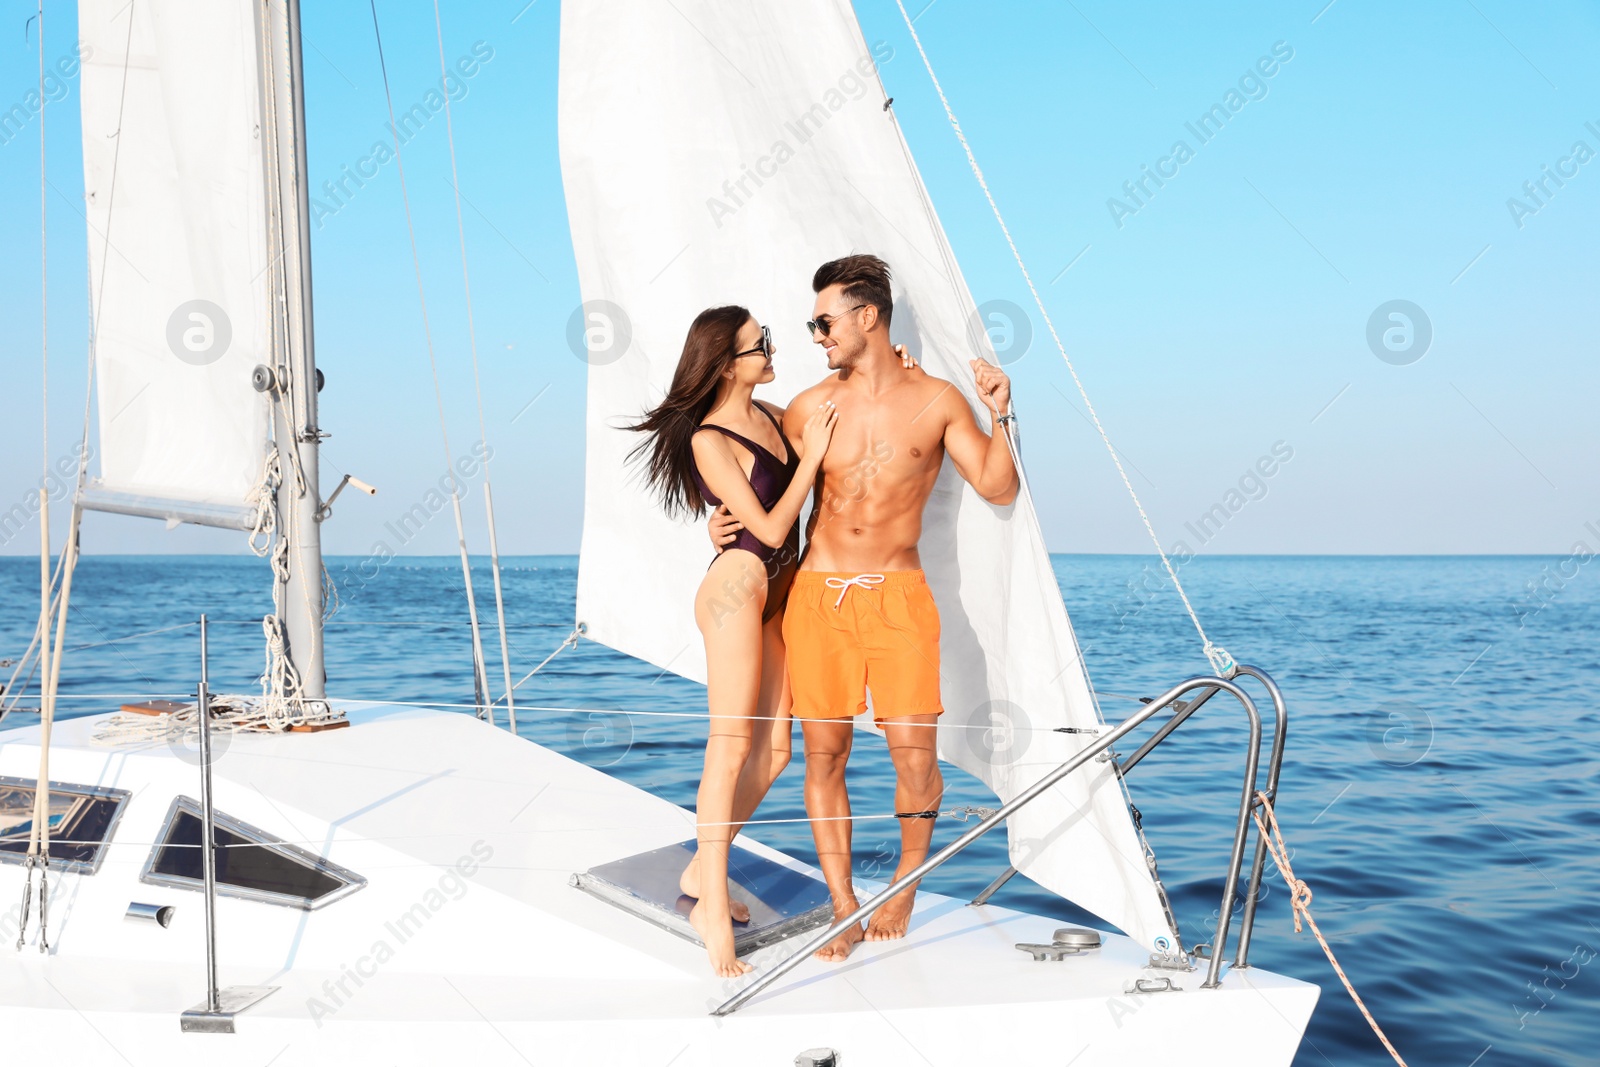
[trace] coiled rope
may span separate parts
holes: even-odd
[[[328,708],[328,704],[304,700],[301,678],[289,655],[284,605],[278,603],[280,590],[286,588],[291,572],[290,545],[287,535],[274,536],[277,529],[278,492],[282,482],[282,454],[275,444],[268,451],[258,483],[246,500],[256,508],[255,520],[248,539],[249,548],[257,557],[268,558],[274,575],[274,612],[262,617],[266,662],[260,681],[263,686],[262,708],[270,727],[281,732],[298,722],[312,721],[320,717],[317,712]],[[296,450],[290,449],[298,486],[303,494],[304,482]],[[285,403],[281,395],[277,403]]]
[[[191,703],[172,712],[156,715],[122,712],[112,716],[96,727],[90,738],[91,744],[102,747],[113,747],[158,741],[181,742],[198,749],[200,723],[197,703]],[[281,732],[293,724],[336,721],[340,716],[331,712],[323,719],[303,716],[290,722],[284,719],[282,705],[267,699],[238,695],[218,695],[211,699],[211,721],[213,735],[229,735],[241,732]]]
[[[281,456],[275,445],[268,450],[257,485],[246,497],[246,503],[255,508],[255,516],[248,540],[248,544],[253,554],[264,559],[271,551],[276,524],[276,494],[281,481]]]
[[[1295,932],[1302,932],[1302,921],[1309,926],[1342,984],[1385,1048],[1400,1067],[1407,1067],[1406,1062],[1387,1037],[1352,985],[1310,912],[1310,905],[1313,894],[1306,882],[1296,877],[1290,864],[1289,852],[1271,802],[1266,792],[1258,791],[1256,797],[1258,804],[1252,813],[1260,834],[1289,889]],[[1266,821],[1261,817],[1264,810]]]
[[[302,680],[288,652],[287,628],[284,618],[285,605],[279,603],[280,593],[287,585],[291,571],[290,546],[287,536],[274,536],[277,526],[277,498],[282,479],[282,454],[275,445],[269,449],[258,485],[246,499],[257,508],[255,521],[247,542],[255,556],[269,559],[274,576],[274,612],[261,617],[266,661],[260,680],[264,691],[259,705],[270,728],[282,732],[297,723],[319,721],[331,713],[327,702],[308,701],[304,698]],[[291,450],[292,461],[300,489],[304,487],[297,455]]]

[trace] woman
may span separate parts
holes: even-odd
[[[648,478],[669,514],[702,515],[707,507],[726,507],[740,525],[735,541],[714,558],[695,596],[695,618],[705,640],[710,728],[697,805],[698,855],[681,877],[684,893],[699,898],[689,917],[705,943],[714,972],[721,977],[737,977],[752,969],[735,955],[727,871],[730,843],[790,758],[789,700],[781,629],[783,604],[798,561],[798,518],[830,442],[837,416],[830,402],[809,415],[797,444],[781,432],[783,409],[753,401],[754,387],[774,380],[771,335],[741,306],[706,309],[692,322],[668,396],[633,429],[650,435],[634,454],[649,453]],[[738,919],[749,918],[740,904]]]

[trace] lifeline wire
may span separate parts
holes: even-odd
[[[913,813],[887,813],[825,817],[803,817],[747,820],[743,822],[700,823],[701,826],[745,826],[850,821],[879,821],[893,819],[950,817],[964,823],[971,818],[987,818],[998,809],[969,805],[962,805],[944,810]],[[55,844],[93,847],[100,846],[144,849],[158,847],[165,849],[202,848],[202,844],[171,841],[108,841],[104,839],[56,839]],[[460,832],[431,834],[361,835],[350,840],[374,842],[416,841],[459,837]],[[290,839],[275,837],[265,844],[288,844],[306,846],[329,846],[330,838]],[[571,828],[564,827],[545,831],[535,830],[505,831],[497,836],[531,837],[549,833],[568,833]],[[265,843],[253,841],[219,842],[213,846],[218,851],[231,848],[260,848]]]
[[[522,710],[560,714],[580,714],[692,719],[756,720],[768,717],[757,715],[738,716],[705,712],[685,712],[525,705]],[[343,698],[340,703],[371,706],[390,705],[394,706],[436,709],[477,709],[481,705],[438,701],[426,701],[383,698],[377,699]],[[193,703],[193,694],[171,694],[165,697],[134,694],[74,694],[61,699],[105,699],[132,700],[177,699]],[[919,728],[995,732],[994,724],[946,722],[892,724],[905,728]],[[1034,733],[1064,732],[1058,727],[1035,727],[1013,723],[1005,727],[1015,732]],[[226,701],[247,703],[258,698],[220,694],[212,698],[219,703]],[[137,719],[149,718],[141,713],[118,713],[114,719],[125,715]],[[1074,735],[1092,736],[1100,731],[1077,730]]]

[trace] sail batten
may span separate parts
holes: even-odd
[[[560,82],[561,158],[583,305],[574,321],[589,341],[586,495],[577,609],[589,637],[685,677],[705,680],[704,648],[692,614],[692,597],[712,552],[702,524],[665,518],[626,456],[638,439],[620,427],[656,403],[670,381],[689,321],[702,307],[739,302],[774,330],[779,379],[759,395],[780,404],[827,373],[825,359],[801,326],[811,310],[810,275],[821,262],[854,252],[875,252],[895,270],[893,333],[932,373],[956,383],[986,427],[990,419],[974,395],[967,359],[994,356],[953,253],[885,98],[876,70],[895,55],[890,44],[866,41],[848,4],[833,0],[737,5],[691,0],[661,6],[591,0],[562,7]],[[946,462],[926,509],[920,555],[943,620],[941,754],[1010,799],[1080,751],[1101,723],[1031,501],[1000,509],[981,499]],[[1095,761],[1014,816],[1009,825],[1011,858],[1020,871],[1155,948],[1176,942],[1111,763]]]
[[[93,340],[95,355],[99,469],[81,503],[88,508],[237,527],[262,474],[269,438],[268,396],[252,387],[251,372],[258,364],[271,365],[269,252],[260,131],[259,60],[253,6],[246,0],[167,0],[160,4],[130,4],[123,0],[80,0],[81,104]]]

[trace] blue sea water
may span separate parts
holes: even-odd
[[[1599,737],[1595,702],[1600,683],[1600,587],[1587,561],[1534,557],[1210,557],[1190,562],[1183,579],[1214,640],[1275,675],[1290,702],[1291,724],[1279,807],[1296,874],[1314,889],[1313,911],[1366,1002],[1413,1067],[1563,1067],[1600,1062]],[[252,557],[85,557],[75,578],[62,689],[71,715],[110,710],[120,694],[177,695],[192,691],[197,671],[196,616],[212,617],[212,688],[248,692],[263,665],[259,615],[270,607],[268,570]],[[701,688],[589,642],[564,652],[519,690],[523,735],[692,808],[703,742],[703,720],[626,714],[630,711],[703,711]],[[470,642],[457,560],[401,557],[384,563],[329,559],[344,602],[327,631],[329,689],[338,696],[471,704]],[[1128,778],[1188,942],[1211,941],[1237,797],[1246,729],[1237,707],[1216,699]],[[1169,589],[1158,591],[1152,562],[1138,556],[1056,556],[1055,570],[1097,688],[1112,694],[1151,695],[1205,668],[1197,635]],[[1260,906],[1251,962],[1322,985],[1324,992],[1296,1065],[1389,1063],[1309,933],[1294,934],[1283,883],[1274,881]],[[571,556],[506,559],[504,575],[513,665],[519,676],[555,649],[572,627],[577,563]],[[30,639],[37,603],[38,561],[0,558],[0,659],[18,657]],[[884,748],[863,738],[850,767],[856,812],[892,812],[892,772]],[[1007,864],[996,834],[929,878],[930,889],[973,895]],[[898,833],[892,819],[858,825],[857,866],[869,876],[892,873]],[[1068,919],[1085,918],[1070,905],[1019,877],[999,892],[996,903]],[[756,817],[803,817],[798,759]],[[813,861],[810,832],[802,822],[757,826],[754,837]],[[947,806],[993,802],[971,777],[947,767]],[[474,564],[481,611],[492,595],[488,566]],[[1116,721],[1137,705],[1107,697],[1106,716]],[[493,628],[486,635],[491,677],[500,677]],[[937,826],[936,845],[963,828],[948,818]],[[18,713],[5,727],[31,724],[36,716]]]

